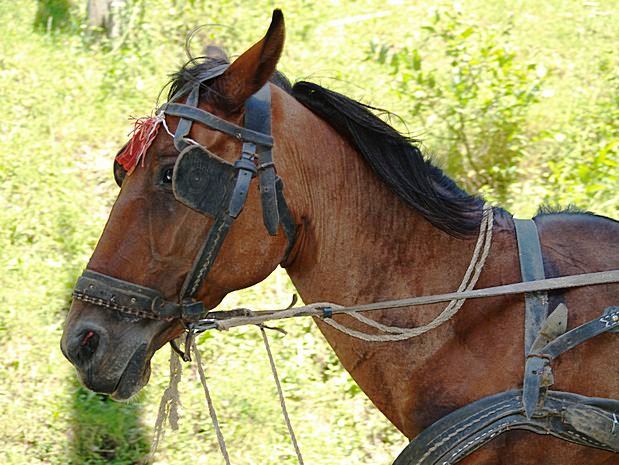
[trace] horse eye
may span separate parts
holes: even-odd
[[[170,184],[172,183],[173,173],[173,167],[169,167],[162,170],[161,177],[161,182],[164,184]]]

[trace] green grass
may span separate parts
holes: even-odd
[[[69,306],[71,288],[96,243],[117,190],[111,175],[111,160],[130,128],[129,115],[150,114],[161,86],[184,59],[182,48],[187,31],[197,24],[225,24],[232,28],[213,26],[199,34],[195,48],[212,34],[223,40],[232,54],[238,54],[266,30],[273,2],[207,1],[148,1],[148,9],[133,9],[131,33],[119,42],[99,41],[74,26],[61,33],[34,32],[35,4],[0,0],[0,94],[3,98],[3,115],[0,121],[0,268],[0,406],[0,463],[10,465],[33,464],[145,464],[159,397],[166,385],[168,349],[155,356],[151,384],[130,403],[120,404],[84,390],[58,348],[62,323]],[[511,39],[519,60],[541,64],[549,70],[542,99],[530,109],[523,132],[529,144],[527,158],[517,167],[519,178],[511,187],[508,206],[522,214],[532,214],[542,200],[575,202],[596,212],[617,215],[617,150],[608,145],[619,137],[617,109],[617,4],[609,2],[505,2],[463,1],[463,15],[482,28],[513,22]],[[415,45],[421,26],[429,21],[434,2],[372,1],[313,2],[289,0],[279,3],[286,16],[288,37],[280,68],[292,79],[311,79],[367,102],[395,111],[412,123],[414,96],[397,94],[393,88],[394,77],[386,66],[368,58],[372,41],[395,46]],[[275,356],[306,462],[331,465],[349,463],[390,464],[406,442],[358,390],[310,320],[284,324],[289,335],[271,335]],[[254,329],[204,335],[200,340],[211,387],[234,464],[294,464],[261,339]],[[157,464],[222,463],[196,373],[188,365],[181,388],[183,406],[179,432],[168,431],[157,458]],[[240,305],[267,308],[286,306],[294,289],[280,270],[259,286],[229,296],[222,308]],[[441,159],[441,142],[426,133],[424,144]],[[428,60],[440,53],[427,49]],[[421,128],[408,126],[414,134]]]

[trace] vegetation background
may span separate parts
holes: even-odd
[[[461,184],[522,216],[533,215],[541,203],[572,205],[617,218],[619,206],[619,56],[619,5],[617,1],[547,0],[469,0],[455,3],[438,0],[326,0],[318,3],[306,0],[127,0],[119,11],[114,38],[85,26],[85,1],[53,0],[22,2],[0,0],[0,93],[2,100],[0,137],[0,351],[0,464],[137,464],[222,463],[195,372],[188,366],[181,386],[183,406],[179,432],[168,432],[154,460],[147,457],[158,401],[167,381],[167,349],[155,357],[150,385],[135,399],[122,405],[82,389],[58,348],[62,324],[70,302],[71,288],[92,251],[117,191],[111,175],[112,159],[132,126],[127,117],[149,114],[167,77],[185,60],[183,48],[188,31],[205,23],[192,44],[197,54],[206,41],[217,38],[234,56],[264,34],[274,6],[284,9],[288,34],[281,68],[292,80],[309,79],[395,113],[391,122],[421,139],[428,153]],[[290,335],[272,337],[281,377],[307,464],[390,464],[407,441],[374,409],[344,371],[310,320],[284,324]],[[260,336],[253,329],[203,335],[199,343],[234,464],[294,464]],[[294,289],[280,270],[260,286],[228,296],[223,309],[239,304],[270,309],[287,304]]]

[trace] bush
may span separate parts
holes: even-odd
[[[63,30],[69,27],[71,23],[71,11],[74,6],[72,0],[38,0],[37,5],[37,9],[34,22],[34,26],[36,30],[48,31],[57,30]]]
[[[606,76],[606,82],[610,84],[594,103],[589,111],[573,115],[566,124],[546,133],[546,138],[550,139],[552,146],[545,178],[548,184],[545,201],[552,204],[571,204],[584,209],[592,209],[616,217],[619,213],[619,194],[616,189],[619,184],[619,77],[608,70],[602,63],[601,70]]]
[[[423,27],[418,47],[398,46],[372,43],[369,56],[387,67],[394,77],[393,88],[400,97],[413,100],[408,114],[432,139],[431,150],[445,166],[449,174],[457,178],[466,189],[484,193],[492,200],[503,202],[507,200],[509,186],[518,179],[518,165],[526,155],[530,140],[526,127],[526,119],[531,105],[538,101],[540,87],[546,74],[544,68],[532,63],[523,63],[510,41],[510,27],[496,28],[481,28],[460,13],[437,10],[430,24]]]

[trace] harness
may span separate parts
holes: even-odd
[[[211,218],[213,222],[181,288],[177,302],[166,300],[159,291],[90,270],[85,270],[77,282],[73,294],[76,299],[142,318],[167,321],[180,320],[188,330],[187,344],[193,334],[192,325],[208,313],[202,302],[196,299],[196,294],[204,283],[219,253],[227,234],[244,207],[252,178],[258,177],[264,225],[270,235],[276,235],[281,224],[288,243],[282,262],[286,260],[295,240],[296,226],[283,194],[283,183],[276,173],[272,152],[273,142],[271,135],[271,97],[268,83],[246,101],[243,128],[198,108],[200,88],[202,84],[223,74],[228,65],[212,67],[190,90],[182,89],[158,110],[158,115],[180,117],[173,139],[175,147],[179,152],[173,171],[172,188],[175,198],[185,205]],[[194,122],[219,131],[243,142],[240,157],[233,165],[187,137]],[[186,103],[176,103],[187,93]],[[182,358],[189,360],[188,349]]]
[[[522,389],[515,389],[483,398],[459,409],[440,419],[414,438],[395,461],[393,465],[451,465],[458,462],[494,438],[507,431],[519,429],[552,436],[581,445],[619,452],[619,400],[595,398],[570,393],[548,390],[554,383],[551,362],[563,353],[596,336],[608,332],[619,332],[619,307],[613,306],[606,308],[601,316],[566,332],[568,308],[562,303],[547,317],[548,298],[547,291],[525,292],[525,369]],[[545,276],[537,228],[533,220],[515,220],[522,281],[543,280]]]
[[[246,101],[244,126],[240,127],[198,108],[200,85],[223,74],[228,65],[221,65],[211,69],[190,88],[181,90],[159,109],[159,114],[180,117],[174,137],[174,146],[179,152],[173,171],[172,186],[175,199],[210,218],[213,222],[175,301],[167,301],[159,291],[90,270],[85,270],[77,282],[73,294],[76,299],[140,318],[167,321],[180,320],[188,331],[184,353],[172,342],[172,346],[187,362],[193,334],[217,326],[203,319],[209,312],[195,296],[205,281],[232,225],[244,207],[252,178],[258,176],[264,226],[270,235],[276,235],[281,225],[288,242],[283,262],[293,247],[297,228],[283,194],[283,183],[276,173],[272,153],[270,89],[268,83]],[[452,465],[503,432],[518,429],[551,435],[579,444],[619,452],[619,400],[594,398],[547,389],[554,383],[551,362],[566,351],[602,333],[619,331],[619,307],[608,307],[600,317],[567,332],[567,308],[561,304],[548,316],[548,296],[545,291],[525,292],[525,352],[526,360],[523,387],[483,398],[456,411],[437,421],[413,440],[396,460],[393,465]],[[544,280],[545,276],[537,229],[533,220],[515,220],[523,282]],[[188,137],[194,121],[243,141],[240,158],[233,164],[225,161]],[[334,311],[322,309],[322,316],[329,319]],[[188,93],[185,104],[175,102]],[[294,317],[303,314],[297,310]]]

